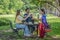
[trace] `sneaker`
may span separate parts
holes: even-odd
[[[28,37],[32,36],[29,34],[27,35],[23,35],[27,37]]]

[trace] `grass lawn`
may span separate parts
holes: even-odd
[[[48,33],[51,37],[47,37],[43,39],[39,39],[39,40],[60,40],[60,18],[56,17],[52,15],[47,15],[48,18],[47,19],[48,22],[51,25],[51,28],[52,28],[52,32]],[[24,40],[23,37],[22,38],[17,36],[15,33],[12,32],[12,30],[10,29],[10,26],[8,25],[7,26],[0,26],[0,40]],[[28,40],[36,40],[36,38],[28,38]],[[8,19],[12,20],[12,22],[14,22],[14,18],[11,18],[12,19],[8,18]],[[23,35],[23,32],[20,31],[21,34],[21,36]],[[50,16],[51,18],[49,18]],[[52,38],[51,38],[52,37]]]

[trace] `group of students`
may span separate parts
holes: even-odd
[[[26,13],[25,13],[23,18],[21,15],[21,11],[19,10],[17,10],[16,17],[16,28],[23,28],[24,30],[24,36],[32,36],[34,34],[31,34],[31,32],[29,30],[28,26],[26,24],[22,24],[22,22],[24,19],[26,23],[27,21],[27,23],[31,21],[32,20],[40,20],[42,24],[43,23],[46,29],[48,25],[46,18],[45,12],[44,9],[41,9],[39,14],[42,16],[38,16],[40,17],[36,19],[36,17],[35,19],[31,13],[30,15],[30,9],[28,8],[25,9]],[[33,32],[35,29],[35,27],[33,25],[32,28],[33,29],[32,32],[33,33]],[[39,27],[38,26],[38,28],[39,28]]]

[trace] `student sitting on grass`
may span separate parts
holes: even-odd
[[[28,17],[27,19],[25,20],[28,24],[29,22],[34,22],[32,21],[33,20],[33,15],[32,14],[30,14],[30,9],[28,8],[25,9],[26,13],[24,14],[24,18]],[[34,35],[33,32],[34,32],[35,28],[33,25],[31,26],[31,32]],[[29,15],[30,15],[30,16]],[[29,17],[28,16],[29,16]],[[30,27],[29,28],[30,28]]]
[[[16,28],[23,28],[24,30],[24,36],[31,36],[29,31],[28,26],[27,26],[24,24],[22,24],[22,21],[27,19],[27,17],[25,18],[22,17],[20,11],[21,10],[17,10],[16,19]],[[29,16],[29,15],[28,14],[28,16]]]

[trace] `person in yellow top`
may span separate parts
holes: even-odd
[[[25,18],[22,17],[21,14],[20,10],[17,10],[16,17],[16,28],[23,28],[24,30],[24,36],[31,36],[27,25],[23,24],[22,25],[22,21],[27,19],[29,16],[29,15]]]

